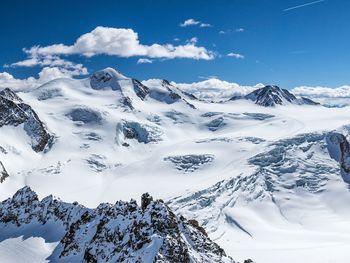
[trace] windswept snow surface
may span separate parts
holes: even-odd
[[[89,80],[57,79],[31,91],[18,93],[25,103],[30,105],[55,138],[51,149],[45,153],[33,151],[25,133],[20,127],[4,126],[0,130],[0,159],[9,175],[0,186],[0,199],[4,200],[25,185],[29,185],[41,198],[50,194],[57,196],[68,202],[78,201],[88,207],[95,207],[102,202],[136,199],[144,192],[149,192],[153,197],[165,199],[176,213],[185,215],[188,219],[195,218],[202,224],[212,239],[225,249],[227,254],[240,261],[250,258],[260,263],[301,262],[327,263],[332,262],[347,262],[350,248],[350,195],[348,183],[344,182],[339,162],[332,158],[328,151],[326,136],[330,132],[336,130],[346,136],[349,130],[346,125],[350,124],[350,108],[329,108],[312,105],[290,105],[270,107],[263,107],[246,100],[231,101],[224,103],[206,103],[195,99],[177,89],[174,97],[167,87],[154,81],[146,89],[123,75],[114,76],[109,68],[105,73],[112,75],[113,80],[106,80],[109,84],[100,84],[95,78],[92,87]],[[10,251],[11,244],[24,246],[30,241],[17,238],[0,241],[0,251]],[[51,246],[33,238],[32,252],[40,242],[47,249],[40,252],[43,256]]]

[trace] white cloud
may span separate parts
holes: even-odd
[[[200,27],[214,27],[210,24],[206,23],[202,23],[201,22]]]
[[[175,46],[171,44],[159,44],[155,43],[150,45],[141,44],[137,33],[131,29],[103,27],[100,26],[88,33],[84,34],[77,39],[73,45],[56,44],[43,47],[39,46],[35,46],[29,49],[24,49],[30,58],[45,58],[49,56],[70,55],[77,54],[89,57],[100,55],[107,55],[123,57],[141,56],[151,58],[163,58],[167,59],[184,58],[210,60],[214,58],[213,52],[209,51],[204,47],[197,46],[193,43],[189,43],[185,45],[181,45]]]
[[[188,19],[186,20],[182,23],[180,23],[180,26],[183,27],[191,26],[200,24],[200,21],[197,21],[191,18],[192,19]]]
[[[303,96],[318,102],[324,105],[337,106],[343,106],[350,105],[350,85],[345,85],[335,88],[324,87],[318,86],[313,87],[307,86],[301,86],[291,89],[292,93],[298,96]]]
[[[192,37],[192,38],[186,41],[186,43],[195,45],[198,41],[198,38],[196,37]]]
[[[327,98],[350,98],[350,86],[345,85],[335,88],[324,87],[318,86],[314,87],[304,86],[296,87],[292,89],[292,92],[297,95],[308,97],[315,97],[322,98],[320,97]]]
[[[12,67],[32,67],[37,66],[46,67],[59,68],[63,71],[71,71],[71,75],[84,75],[88,74],[88,71],[86,67],[85,67],[81,64],[74,63],[70,61],[61,58],[55,55],[52,55],[42,56],[34,54],[27,59],[14,63],[11,64]]]
[[[172,83],[181,89],[192,94],[201,99],[206,100],[210,100],[217,101],[226,100],[234,96],[240,96],[245,95],[257,88],[262,86],[262,83],[255,86],[242,86],[236,83],[232,83],[225,81],[220,80],[216,78],[211,78],[203,81],[191,83]]]
[[[227,55],[228,57],[232,57],[238,59],[244,59],[245,58],[242,54],[236,53],[230,52],[232,53],[228,53]]]
[[[145,58],[140,58],[139,60],[138,58],[137,64],[148,64],[153,63],[153,60]]]
[[[190,18],[192,19],[188,19],[184,21],[185,22],[179,24],[180,27],[197,26],[205,28],[206,27],[214,27],[211,24],[207,23],[202,23],[201,21],[197,21],[197,20]]]
[[[69,78],[74,76],[81,75],[79,73],[57,67],[44,67],[39,73],[37,78],[31,77],[23,79],[18,79],[14,77],[14,76],[7,72],[0,72],[0,88],[4,88],[8,87],[14,90],[26,90],[30,89],[35,88],[45,83],[54,79],[61,78]]]
[[[234,29],[220,30],[218,33],[222,35],[230,34],[236,32],[236,33],[240,33],[245,31],[245,29],[241,27],[242,28],[237,28],[233,30]]]

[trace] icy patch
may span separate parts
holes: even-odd
[[[325,141],[325,134],[311,133],[299,135],[295,137],[281,140],[271,144],[266,150],[256,155],[248,160],[248,165],[252,166],[256,170],[251,174],[245,175],[243,173],[232,178],[221,181],[208,188],[185,195],[180,196],[169,201],[171,206],[179,212],[184,214],[189,217],[196,218],[206,229],[210,233],[217,231],[219,227],[218,222],[227,222],[234,225],[239,228],[240,224],[244,230],[244,227],[238,221],[231,217],[227,218],[226,210],[237,205],[258,204],[266,202],[275,207],[276,207],[283,217],[284,202],[285,198],[292,198],[298,195],[300,192],[311,195],[315,195],[324,191],[327,182],[331,179],[336,180],[339,170],[337,164],[330,159]]]
[[[76,124],[101,124],[103,119],[101,113],[89,108],[77,108],[75,109],[74,109],[66,115],[73,121],[78,123]]]
[[[117,127],[117,140],[121,145],[125,139],[132,139],[136,140],[140,143],[144,143],[157,142],[162,140],[161,136],[163,134],[162,130],[158,127],[131,121],[125,121],[123,122],[118,124]],[[120,138],[121,133],[123,136],[123,138]]]
[[[259,144],[265,142],[265,140],[257,137],[243,137],[239,138],[239,141],[248,142],[250,142],[254,144]]]
[[[206,165],[210,163],[214,160],[214,155],[206,154],[197,155],[193,154],[189,154],[191,155],[173,156],[169,156],[163,159],[166,161],[170,161],[174,164],[176,169],[181,171],[188,172],[193,172],[205,165]]]
[[[189,116],[181,112],[173,110],[173,111],[166,112],[164,115],[168,118],[172,120],[174,124],[180,124],[184,123],[189,122]]]
[[[159,125],[161,124],[161,117],[158,115],[154,114],[149,116],[148,115],[147,120],[156,124]]]
[[[216,131],[221,128],[225,126],[226,124],[223,117],[219,117],[219,118],[214,119],[208,123],[206,125],[210,131]]]
[[[301,187],[310,192],[315,193],[323,191],[325,185],[328,180],[328,174],[339,174],[339,170],[335,167],[333,162],[323,160],[328,154],[327,148],[324,139],[326,134],[310,133],[308,134],[302,134],[292,138],[281,140],[272,144],[270,150],[257,155],[249,159],[249,163],[259,167],[257,172],[268,179],[271,185],[271,191],[275,190],[280,186],[287,189],[292,189],[297,187]]]
[[[242,113],[245,115],[251,118],[251,119],[258,120],[262,121],[268,119],[275,117],[274,115],[261,113]]]
[[[204,143],[219,142],[229,143],[234,141],[234,139],[233,138],[225,137],[221,137],[217,138],[211,138],[194,141],[197,143]]]
[[[62,97],[63,96],[62,91],[60,88],[40,88],[38,91],[37,99],[40,101],[48,100],[54,98],[58,97]]]
[[[109,168],[109,167],[106,163],[106,157],[102,155],[92,154],[86,159],[86,161],[90,168],[96,172],[101,172]]]
[[[94,141],[102,141],[102,137],[98,134],[94,132],[88,132],[90,133],[85,133],[84,132],[83,137],[85,140]]]
[[[61,173],[62,165],[63,164],[59,161],[58,160],[57,164],[48,166],[48,167],[41,169],[37,170],[40,172],[44,174],[49,174],[56,175]]]

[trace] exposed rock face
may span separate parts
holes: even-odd
[[[149,92],[149,88],[144,85],[139,81],[135,79],[132,79],[133,87],[134,85],[134,90],[136,94],[140,99],[144,100],[146,96],[147,96]]]
[[[342,176],[345,182],[350,183],[350,145],[347,139],[343,134],[335,132],[330,132],[326,137],[327,146],[330,156],[339,163],[342,171]]]
[[[101,113],[97,111],[90,108],[84,107],[80,107],[82,108],[76,108],[74,109],[66,115],[73,121],[76,122],[83,124],[101,124],[101,123],[103,119]]]
[[[29,105],[24,103],[12,90],[6,88],[0,92],[0,127],[7,125],[17,126],[23,123],[23,127],[28,136],[30,137],[32,149],[37,152],[41,152],[49,145],[53,138],[47,131],[44,125],[41,121],[38,116],[35,112]]]
[[[90,78],[90,86],[94,89],[98,90],[107,88],[111,88],[112,90],[116,90],[120,89],[120,85],[119,85],[118,81],[122,80],[126,80],[129,79],[116,70],[112,68],[106,68],[106,69],[95,72]]]
[[[6,170],[1,161],[0,162],[0,183],[4,182],[4,181],[9,175]]]
[[[190,99],[194,100],[198,99],[194,96],[188,93],[182,91],[170,83],[169,81],[165,80],[161,80],[158,87],[152,87],[154,88],[150,89],[150,92],[149,96],[154,99],[168,104],[172,104],[177,102],[182,101],[186,104],[192,108],[196,107],[187,100]]]
[[[253,101],[254,103],[262,106],[269,107],[279,105],[291,104],[306,105],[316,105],[320,104],[308,99],[303,97],[299,99],[297,98],[291,93],[287,90],[274,85],[268,85],[258,89],[242,97],[238,97],[236,96],[231,98],[231,100],[244,99]]]
[[[209,164],[214,160],[214,156],[210,154],[203,154],[199,155],[193,154],[188,154],[190,155],[170,156],[164,158],[164,161],[169,161],[173,163],[175,165],[176,169],[181,171],[188,172],[193,172],[197,170],[203,166]]]
[[[159,127],[152,125],[145,124],[131,121],[124,121],[123,123],[119,123],[117,126],[117,136],[122,134],[122,138],[119,138],[120,141],[125,141],[125,139],[132,139],[136,140],[140,143],[144,143],[157,142],[162,140],[161,136],[162,136],[163,133]]]
[[[132,109],[133,109],[128,93],[132,91],[143,101],[148,94],[150,90],[138,80],[129,78],[125,76],[116,70],[112,68],[108,68],[95,72],[90,78],[90,85],[92,88],[97,90],[106,89],[118,90],[122,92],[125,99],[130,101],[123,101]],[[123,89],[123,87],[127,87],[127,90]]]
[[[59,243],[49,259],[55,262],[172,262],[234,262],[219,246],[208,238],[197,222],[187,220],[181,216],[176,216],[162,200],[154,200],[147,194],[143,194],[141,202],[143,207],[139,207],[135,201],[126,202],[118,201],[114,205],[105,203],[100,205],[95,209],[88,209],[76,203],[66,203],[49,196],[40,201],[35,193],[28,187],[24,187],[12,197],[0,203],[0,229],[12,226],[18,227],[16,233],[22,229],[38,224],[48,231],[52,228],[61,229],[62,233],[57,238]]]

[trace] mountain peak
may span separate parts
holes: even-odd
[[[267,85],[266,87],[260,88],[245,96],[245,98],[254,101],[256,104],[264,106],[269,106],[282,105],[287,103],[291,103],[292,101],[296,100],[296,97],[288,91],[284,89],[282,89],[276,85]]]
[[[117,82],[120,80],[126,80],[130,78],[128,78],[118,71],[112,68],[109,67],[102,70],[97,71],[90,76],[90,84],[93,89],[103,89],[107,87],[111,87],[113,90],[118,89],[119,89],[119,85]]]
[[[129,78],[124,75],[119,71],[111,67],[107,67],[107,68],[100,70],[94,73],[93,75],[97,74],[102,75],[107,75],[107,74],[114,78],[119,79],[127,79]]]
[[[276,85],[266,85],[266,86],[259,88],[248,94],[244,96],[235,96],[231,98],[231,100],[244,99],[253,101],[254,103],[262,106],[269,107],[279,105],[293,104],[300,105],[317,105],[319,104],[309,99],[303,98],[298,99],[291,93],[287,90],[281,88]]]

